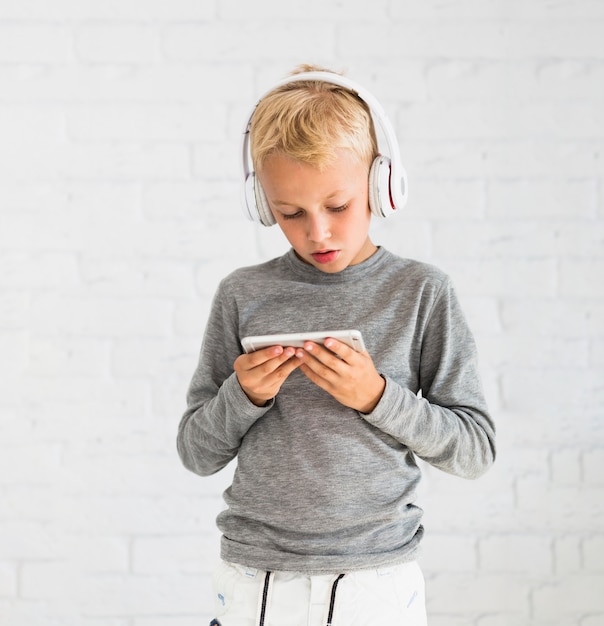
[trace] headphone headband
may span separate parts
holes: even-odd
[[[379,101],[368,91],[355,81],[336,73],[324,71],[312,71],[292,75],[277,82],[261,96],[249,114],[245,127],[242,140],[243,172],[247,187],[250,180],[259,187],[254,174],[250,148],[250,131],[253,115],[259,103],[268,95],[280,87],[297,82],[317,81],[332,84],[349,90],[367,104],[374,121],[381,130],[387,145],[389,158],[379,157],[380,163],[371,169],[385,169],[381,166],[386,160],[388,168],[387,180],[384,184],[384,173],[375,172],[370,178],[375,178],[374,185],[370,184],[370,197],[373,193],[376,202],[382,206],[381,210],[376,210],[372,207],[373,212],[385,217],[396,210],[404,208],[407,198],[407,184],[406,173],[401,160],[398,142],[392,125]],[[244,207],[249,218],[267,225],[266,221],[275,222],[267,206],[253,207],[256,203],[244,198]],[[385,184],[388,192],[379,189]],[[388,195],[387,201],[379,195]],[[249,195],[249,188],[245,195]],[[260,220],[257,215],[260,211]]]

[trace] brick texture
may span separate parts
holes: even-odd
[[[476,335],[486,390],[499,430],[499,458],[490,473],[474,483],[452,478],[426,466],[418,502],[426,509],[423,559],[431,626],[602,626],[604,619],[604,161],[604,3],[595,1],[495,0],[260,1],[200,0],[0,1],[0,622],[1,626],[188,626],[210,622],[211,610],[210,574],[218,558],[219,536],[214,524],[232,469],[200,479],[182,469],[175,450],[175,434],[217,280],[233,268],[271,258],[287,249],[281,233],[246,223],[239,206],[239,142],[245,116],[258,95],[299,63],[311,62],[346,71],[380,98],[397,129],[410,182],[410,202],[404,214],[373,226],[375,240],[395,252],[439,265],[452,275]]]

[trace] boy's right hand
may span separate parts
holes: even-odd
[[[234,362],[234,369],[241,387],[252,403],[258,406],[263,406],[277,395],[283,383],[294,370],[301,365],[300,359],[293,358],[296,350],[290,347],[273,346],[247,354],[240,355]]]

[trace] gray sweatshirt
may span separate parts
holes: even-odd
[[[261,265],[239,269],[221,281],[214,300],[201,349],[200,359],[187,395],[188,407],[179,426],[177,445],[185,467],[202,476],[215,473],[238,457],[232,485],[223,493],[227,507],[216,519],[222,534],[222,559],[263,570],[332,573],[389,565],[414,559],[423,533],[422,510],[413,503],[420,475],[416,457],[455,475],[476,479],[492,464],[495,456],[494,427],[486,406],[478,374],[475,345],[448,276],[435,267],[396,256],[381,247],[369,260],[336,273],[325,273],[299,260],[293,251]],[[243,336],[347,328],[359,329],[377,369],[387,382],[383,396],[370,415],[346,408],[296,370],[287,378],[278,395],[264,407],[256,407],[244,394],[233,371],[233,362],[242,352],[240,340]]]

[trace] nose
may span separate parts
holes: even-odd
[[[307,236],[310,241],[319,243],[331,237],[330,226],[328,217],[326,215],[320,214],[318,215],[313,215],[309,216],[307,226]]]

